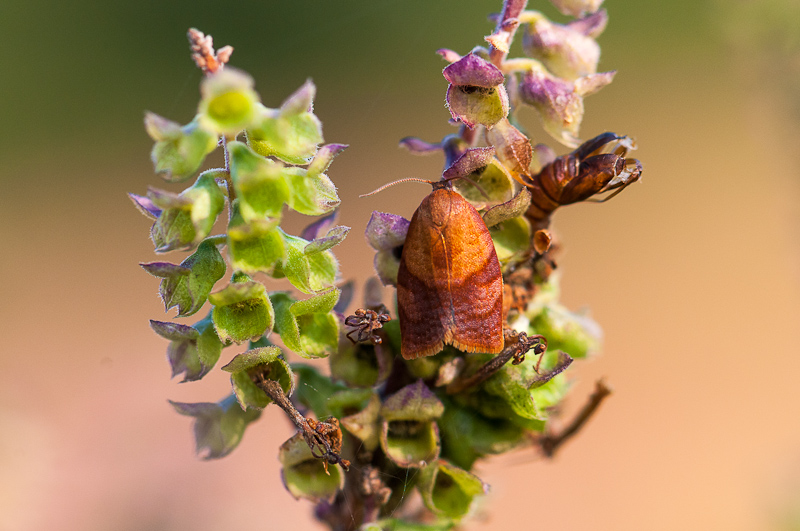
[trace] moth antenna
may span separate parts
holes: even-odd
[[[439,181],[433,181],[416,178],[411,177],[402,179],[386,184],[371,192],[366,194],[359,195],[359,197],[365,197],[373,195],[378,193],[389,187],[400,183],[409,181],[426,183],[432,185]]]

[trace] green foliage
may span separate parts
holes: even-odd
[[[339,331],[339,323],[335,316],[331,313],[339,297],[340,291],[335,288],[331,291],[300,301],[294,301],[287,293],[275,293],[270,296],[276,315],[275,330],[280,336],[286,347],[307,359],[326,357],[332,353],[338,345]]]
[[[287,396],[292,394],[294,383],[292,370],[282,357],[281,351],[278,347],[273,346],[252,349],[236,356],[226,365],[221,369],[231,373],[231,381],[234,393],[242,409],[251,408],[262,409],[272,402],[270,397],[253,382],[252,375],[257,371],[264,379],[277,381]]]
[[[181,182],[191,177],[199,168],[207,155],[215,149],[217,144],[217,137],[212,133],[202,128],[196,119],[182,127],[178,124],[161,117],[153,113],[147,112],[145,118],[145,127],[148,133],[155,143],[151,153],[151,158],[154,164],[156,173],[161,174],[164,179],[171,182]]]
[[[204,454],[203,459],[214,459],[224,457],[238,446],[248,425],[260,417],[261,411],[252,409],[244,410],[237,404],[236,398],[232,395],[217,403],[184,403],[169,401],[179,414],[195,418],[194,430],[197,454]]]
[[[204,241],[198,247],[196,251],[177,266],[173,264],[160,262],[145,264],[141,264],[144,269],[155,276],[163,278],[159,288],[159,293],[165,305],[165,311],[178,306],[178,317],[185,317],[195,314],[205,303],[214,284],[223,277],[226,270],[225,261],[212,241]]]
[[[148,197],[156,207],[160,209],[160,214],[151,229],[151,238],[158,253],[179,249],[186,249],[195,245],[208,236],[219,214],[223,209],[225,200],[214,178],[215,172],[203,172],[193,186],[178,194],[151,188],[148,191]]]
[[[221,340],[226,342],[231,341],[238,343],[248,340],[255,340],[272,330],[275,317],[273,308],[264,285],[251,279],[242,273],[238,273],[227,287],[209,295],[209,300],[214,306],[212,313],[214,325]]]

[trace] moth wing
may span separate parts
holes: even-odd
[[[503,349],[502,312],[502,295],[503,289],[502,274],[491,235],[479,213],[461,196],[453,191],[450,220],[443,231],[450,258],[450,290],[452,310],[452,323],[446,334],[445,342],[453,345],[463,351],[497,353]]]

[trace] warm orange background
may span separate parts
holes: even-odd
[[[232,63],[253,73],[265,104],[275,106],[310,75],[319,88],[316,110],[325,125],[326,141],[352,144],[330,170],[342,196],[341,222],[354,230],[338,251],[344,278],[366,279],[373,255],[360,234],[373,208],[409,216],[428,188],[408,183],[364,200],[356,196],[388,181],[408,176],[437,178],[440,158],[415,158],[395,147],[406,134],[436,140],[448,132],[439,46],[465,53],[491,31],[484,14],[499,9],[500,0],[372,1],[104,2],[0,2],[0,141],[3,353],[0,359],[0,530],[122,530],[315,529],[310,504],[295,501],[280,487],[276,448],[293,432],[280,411],[269,409],[230,457],[210,463],[195,459],[189,419],[177,415],[165,401],[214,401],[227,394],[230,385],[221,370],[190,386],[170,382],[164,342],[148,329],[148,318],[167,320],[156,294],[158,282],[136,264],[156,259],[147,237],[148,224],[124,196],[160,184],[152,172],[142,120],[145,108],[184,123],[192,118],[200,75],[188,59],[184,30],[194,25],[236,48]],[[572,206],[556,216],[556,227],[567,249],[562,261],[564,302],[574,309],[588,304],[607,335],[603,355],[569,370],[577,382],[568,410],[579,407],[596,377],[605,376],[616,391],[584,431],[550,463],[523,451],[481,464],[478,472],[493,488],[480,513],[465,529],[641,530],[740,530],[795,529],[800,525],[800,369],[797,334],[800,314],[798,236],[799,10],[791,0],[645,2],[609,0],[610,26],[601,39],[604,69],[620,69],[615,83],[588,99],[584,138],[609,130],[636,136],[645,179],[607,204]],[[531,113],[525,116],[536,141],[548,141]],[[298,229],[303,221],[291,215],[290,229]],[[552,12],[542,1],[529,5]]]

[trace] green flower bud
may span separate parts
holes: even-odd
[[[482,482],[477,476],[450,464],[443,460],[438,460],[422,468],[417,488],[421,494],[426,507],[438,515],[457,520],[465,516],[473,505],[476,497],[488,492],[488,485]]]
[[[415,383],[408,385],[386,399],[380,413],[384,419],[380,439],[381,446],[385,454],[397,465],[404,468],[419,468],[438,458],[441,448],[438,426],[434,420],[442,415],[444,408],[442,403],[421,379]]]
[[[503,74],[496,66],[475,54],[471,53],[454,62],[443,70],[443,75],[450,84],[446,96],[446,104],[453,118],[472,128],[479,124],[490,128],[508,115],[509,107],[508,95],[503,84],[504,78]]]
[[[285,175],[286,182],[291,192],[288,202],[289,207],[302,214],[315,216],[330,213],[341,203],[335,186],[329,177],[323,173],[329,166],[334,157],[348,146],[337,144],[330,144],[320,148],[307,170],[300,168],[289,168]]]
[[[150,320],[151,327],[160,336],[170,340],[167,355],[172,371],[172,377],[184,372],[183,382],[199,380],[211,370],[219,359],[224,345],[219,339],[215,331],[210,315],[191,326],[173,323]]]
[[[140,265],[149,273],[163,279],[158,290],[167,311],[176,306],[178,307],[177,317],[189,316],[199,311],[206,301],[209,294],[215,283],[224,276],[226,269],[225,261],[213,243],[207,240],[201,243],[193,254],[188,257],[179,265],[163,262],[154,262]]]
[[[252,409],[244,410],[238,406],[235,396],[231,395],[217,403],[184,403],[169,401],[179,414],[195,417],[194,428],[196,450],[198,454],[205,452],[202,459],[216,459],[228,455],[240,443],[246,426],[260,417],[261,411]]]
[[[225,288],[209,295],[209,300],[214,306],[212,313],[215,328],[221,340],[225,342],[232,341],[239,343],[251,339],[256,340],[266,333],[270,332],[274,324],[274,311],[266,292],[264,285],[241,273],[236,273],[231,283]]]
[[[507,169],[497,159],[492,157],[485,166],[480,167],[468,176],[479,185],[487,195],[485,195],[469,181],[465,179],[459,179],[453,182],[454,188],[478,209],[485,208],[487,203],[497,203],[509,201],[514,196],[514,181]]]
[[[217,147],[218,137],[201,127],[196,119],[192,122],[182,127],[178,124],[148,111],[145,116],[145,127],[150,137],[156,142],[151,152],[151,158],[154,164],[156,172],[169,182],[180,182],[189,178],[197,172],[207,155]]]
[[[525,431],[522,427],[509,421],[508,418],[491,418],[484,416],[473,408],[462,406],[452,401],[447,406],[441,420],[442,456],[463,469],[469,470],[477,459],[486,455],[494,455],[506,452],[525,442]]]
[[[151,228],[151,238],[156,247],[156,253],[189,248],[208,236],[219,214],[224,207],[225,199],[214,178],[218,171],[210,170],[200,175],[194,185],[178,194],[152,188],[148,189],[147,195],[153,206],[161,210],[156,221]]]
[[[519,96],[521,101],[536,108],[540,115],[546,132],[559,142],[570,147],[577,147],[580,143],[578,136],[584,112],[583,98],[598,91],[613,80],[615,72],[606,72],[587,75],[572,81],[564,80],[554,76],[542,68],[531,68],[523,78],[519,86]]]
[[[333,308],[338,300],[340,291],[335,288],[330,291],[301,301],[294,301],[287,293],[274,293],[270,297],[276,316],[275,329],[286,347],[307,359],[326,357],[335,351],[338,343],[339,333],[339,321],[332,312]]]
[[[515,262],[528,256],[532,234],[530,222],[524,217],[519,216],[508,220],[493,226],[489,230],[495,245],[498,259],[503,266]]]
[[[231,381],[234,393],[242,409],[251,408],[262,409],[271,403],[272,399],[253,382],[254,375],[258,375],[264,379],[278,382],[286,395],[290,396],[294,389],[293,372],[284,359],[281,351],[278,347],[272,346],[249,350],[236,356],[226,365],[221,369],[231,373]]]
[[[277,227],[277,220],[254,220],[249,223],[245,223],[238,210],[239,199],[234,202],[233,211],[227,234],[228,238],[228,247],[231,263],[234,269],[250,274],[258,272],[272,274],[276,266],[284,261],[286,252],[284,241]]]
[[[381,425],[379,419],[381,408],[381,402],[376,392],[371,389],[349,389],[330,395],[328,406],[336,416],[340,418],[341,425],[349,432],[362,441],[364,448],[369,451],[375,450],[379,444]]]
[[[483,218],[484,222],[489,228],[522,215],[526,212],[531,202],[531,193],[526,187],[522,187],[516,195],[508,201],[495,206],[489,209],[484,213]]]
[[[265,156],[274,156],[288,163],[301,165],[308,164],[317,152],[317,146],[323,142],[321,121],[313,114],[313,100],[316,89],[312,81],[308,79],[305,84],[301,87],[284,102],[280,109],[270,109],[259,105],[257,118],[247,131],[248,144],[258,153]]]
[[[267,159],[256,153],[245,144],[237,141],[228,142],[228,149],[230,154],[231,176],[239,204],[239,211],[246,222],[268,218],[280,218],[283,204],[289,200],[290,192],[286,182],[285,175],[289,168],[278,162]]]
[[[340,467],[334,466],[325,467],[323,460],[315,458],[301,433],[298,433],[283,444],[280,448],[278,457],[282,466],[281,475],[283,483],[288,492],[298,499],[303,498],[316,502],[323,500],[332,500],[338,491],[344,487],[344,476]]]
[[[321,250],[325,245],[310,245],[310,241],[294,236],[290,236],[278,228],[283,239],[286,250],[286,255],[279,273],[285,275],[295,288],[306,294],[312,294],[327,290],[332,287],[338,273],[338,263],[332,253],[328,250]]]
[[[593,37],[602,32],[607,21],[607,17],[604,11],[586,18],[564,25],[551,22],[539,12],[527,12],[521,20],[524,24],[523,41],[523,49],[526,55],[540,61],[556,76],[569,81],[573,81],[583,76],[595,74],[600,56],[600,48]]]
[[[201,93],[202,97],[199,107],[199,121],[202,126],[221,135],[232,136],[251,126],[256,115],[256,107],[259,102],[259,96],[253,89],[253,79],[247,73],[228,67],[205,77],[201,85]]]

